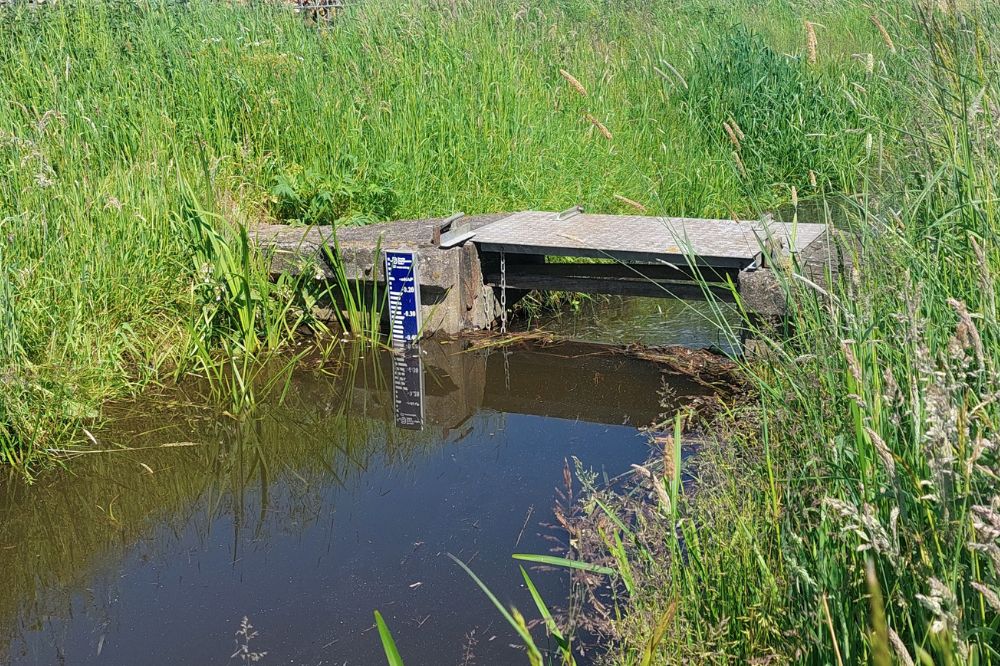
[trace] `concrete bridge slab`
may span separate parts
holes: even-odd
[[[329,261],[328,252],[339,256],[347,280],[385,284],[385,271],[381,253],[386,249],[416,250],[418,257],[418,270],[421,286],[421,318],[425,331],[455,335],[464,331],[489,328],[499,314],[499,305],[492,288],[485,284],[475,246],[467,245],[441,249],[434,241],[434,233],[446,218],[428,218],[396,221],[360,227],[307,227],[273,224],[258,225],[252,233],[259,247],[269,258],[272,273],[312,274],[318,280],[335,281],[335,272]],[[463,222],[474,228],[501,219],[503,214],[464,217]]]
[[[530,212],[463,216],[458,232],[460,243],[442,239],[441,228],[450,218],[413,219],[360,227],[299,227],[284,225],[259,225],[252,234],[261,250],[269,256],[272,273],[308,273],[320,280],[336,280],[328,254],[336,254],[349,281],[385,284],[383,249],[416,250],[421,288],[421,316],[425,335],[437,332],[452,335],[471,330],[490,328],[499,317],[499,252],[507,253],[507,290],[532,288],[695,298],[706,291],[691,282],[689,265],[696,265],[706,280],[719,282],[712,293],[729,289],[722,284],[733,278],[749,311],[767,319],[783,316],[787,308],[782,280],[791,275],[793,260],[800,275],[822,285],[844,262],[825,225],[809,224],[788,225],[769,221],[747,222],[648,217]],[[614,258],[621,264],[545,264],[545,256]]]

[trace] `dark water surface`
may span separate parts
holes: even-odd
[[[536,615],[511,553],[548,553],[565,535],[548,526],[567,457],[574,456],[613,477],[647,455],[646,439],[636,429],[658,417],[663,384],[669,381],[668,403],[702,390],[650,364],[578,344],[458,353],[460,345],[429,344],[407,361],[382,353],[341,363],[335,373],[304,369],[293,375],[285,401],[267,400],[251,419],[237,420],[178,394],[144,405],[121,406],[114,430],[96,434],[103,448],[125,445],[137,451],[86,454],[32,486],[9,482],[0,491],[0,664],[237,664],[237,631],[245,615],[259,634],[249,642],[249,652],[267,652],[260,664],[379,664],[385,662],[372,614],[378,608],[386,618],[408,665],[459,664],[471,636],[476,664],[527,663],[510,630],[479,589],[445,554],[452,553],[468,562],[504,602]],[[564,573],[540,571],[532,574],[543,596],[557,607],[566,600],[569,583]]]

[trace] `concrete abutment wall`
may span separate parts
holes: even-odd
[[[296,227],[285,225],[260,225],[252,232],[259,248],[269,257],[272,274],[310,272],[317,280],[336,281],[336,276],[327,256],[328,252],[339,256],[347,280],[384,285],[385,273],[382,251],[393,249],[416,251],[418,258],[418,275],[421,287],[421,321],[426,336],[435,333],[454,335],[467,331],[489,328],[499,317],[499,301],[493,289],[485,284],[477,250],[470,244],[442,249],[433,242],[434,231],[445,219],[425,219],[392,222],[362,227],[338,228],[335,240],[333,227]],[[478,226],[499,219],[503,215],[486,215],[469,219]]]

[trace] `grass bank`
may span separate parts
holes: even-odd
[[[818,289],[789,276],[785,285],[794,310],[790,326],[779,337],[762,330],[768,357],[745,368],[759,391],[756,401],[724,415],[721,446],[701,455],[699,491],[686,498],[671,485],[672,451],[667,446],[663,491],[655,506],[621,511],[633,521],[622,537],[633,548],[627,565],[618,560],[619,579],[635,580],[627,614],[613,625],[622,645],[613,663],[744,662],[759,663],[992,664],[1000,662],[1000,508],[997,442],[1000,335],[996,297],[1000,224],[996,203],[1000,180],[997,29],[1000,16],[993,6],[920,5],[910,11],[911,29],[893,45],[910,56],[905,75],[885,82],[914,113],[909,124],[895,127],[879,120],[898,150],[892,164],[899,180],[887,184],[877,163],[863,183],[850,219],[852,243],[861,269]]]
[[[0,356],[0,461],[28,473],[48,457],[47,449],[87,441],[80,428],[99,415],[102,402],[185,372],[208,373],[223,358],[242,374],[252,372],[253,358],[285,345],[315,296],[301,283],[270,284],[239,229],[257,219],[354,224],[374,219],[524,208],[561,209],[578,202],[595,211],[747,216],[787,200],[793,186],[803,195],[863,190],[872,160],[891,166],[896,151],[884,131],[909,115],[882,82],[907,75],[887,36],[905,32],[904,5],[883,5],[877,26],[861,4],[762,2],[600,2],[596,0],[549,0],[529,6],[516,2],[400,3],[376,0],[352,4],[332,25],[309,26],[282,3],[100,2],[18,3],[0,8]]]

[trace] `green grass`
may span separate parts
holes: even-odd
[[[0,461],[29,472],[46,458],[45,448],[70,442],[106,399],[134,394],[146,384],[193,370],[201,374],[283,345],[316,296],[300,284],[268,285],[262,260],[235,246],[233,275],[205,265],[206,234],[190,234],[193,209],[223,241],[240,244],[240,226],[262,219],[356,223],[375,219],[531,208],[562,209],[576,203],[604,212],[632,211],[616,194],[640,202],[655,214],[748,215],[785,200],[792,185],[805,195],[824,189],[852,191],[862,187],[868,135],[882,157],[884,124],[901,125],[906,115],[854,54],[872,52],[880,67],[897,68],[863,9],[779,2],[696,2],[608,3],[597,0],[548,0],[530,8],[512,0],[433,5],[372,0],[354,4],[330,26],[310,26],[282,5],[103,1],[35,7],[22,3],[0,10],[0,235],[4,240],[0,283]],[[821,57],[815,66],[803,60],[805,16],[817,22]],[[735,153],[722,124],[738,122],[746,139]],[[882,20],[893,32],[907,29],[892,4]],[[577,78],[587,95],[570,86],[560,69]],[[860,85],[868,89],[862,106],[851,99]]]
[[[888,141],[899,146],[891,161],[897,179],[887,182],[882,173],[891,167],[875,159],[865,167],[846,248],[861,268],[816,289],[789,275],[782,281],[794,309],[787,329],[759,331],[769,354],[745,367],[758,391],[756,401],[721,417],[720,449],[703,453],[697,492],[682,499],[680,521],[669,515],[633,526],[638,551],[650,556],[617,629],[627,638],[614,663],[636,664],[665,611],[677,608],[654,662],[755,660],[803,663],[994,664],[1000,662],[1000,463],[996,450],[1000,343],[996,294],[1000,221],[996,207],[1000,173],[997,137],[998,65],[995,40],[1000,14],[988,6],[914,10],[912,38],[896,45],[911,55],[903,70],[883,69],[887,90],[915,111],[912,124],[897,127],[879,118]]]
[[[874,661],[981,664],[998,662],[1000,558],[996,451],[998,337],[996,279],[998,267],[997,16],[988,3],[830,3],[819,0],[702,0],[401,3],[379,0],[356,2],[330,26],[310,26],[277,4],[98,0],[0,9],[0,461],[30,475],[49,458],[49,449],[72,446],[108,399],[133,395],[151,383],[197,372],[245,406],[266,358],[288,346],[320,295],[304,281],[270,281],[245,229],[255,221],[363,223],[370,220],[531,208],[633,212],[624,196],[659,214],[747,217],[797,198],[849,195],[855,206],[848,220],[864,269],[818,291],[789,276],[784,283],[794,304],[791,328],[772,340],[770,360],[749,367],[760,403],[729,416],[754,425],[733,443],[703,494],[687,499],[669,479],[669,512],[623,531],[624,522],[602,536],[632,590],[619,625],[621,663],[771,659],[835,664]],[[818,50],[812,63],[803,22],[813,25]]]

